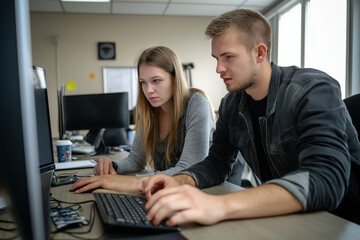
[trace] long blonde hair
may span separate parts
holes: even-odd
[[[171,110],[170,131],[168,137],[168,142],[166,147],[165,156],[166,165],[170,167],[170,156],[172,152],[176,152],[177,148],[177,140],[178,122],[182,113],[184,104],[189,100],[189,88],[186,83],[184,74],[180,60],[172,50],[163,46],[155,46],[147,49],[143,51],[138,60],[137,68],[138,76],[140,76],[139,69],[143,63],[149,64],[160,68],[169,73],[172,79],[172,96],[171,100],[172,106]],[[156,139],[158,135],[159,125],[159,120],[158,109],[151,106],[143,93],[142,86],[138,83],[138,95],[135,116],[136,131],[142,130],[142,143],[143,151],[145,154],[147,166],[151,166],[155,152]]]

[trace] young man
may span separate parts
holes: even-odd
[[[258,12],[243,9],[239,9],[224,14],[213,20],[207,28],[206,33],[212,40],[212,55],[217,61],[217,72],[223,80],[229,93],[223,98],[219,110],[219,117],[208,157],[181,174],[173,177],[158,175],[151,178],[143,190],[149,199],[147,206],[149,212],[147,219],[157,225],[162,219],[174,213],[166,222],[170,226],[192,221],[204,224],[211,224],[228,219],[235,219],[272,216],[303,211],[327,210],[351,220],[358,221],[360,212],[359,175],[353,174],[360,169],[360,146],[355,129],[341,97],[340,87],[336,80],[324,73],[313,69],[303,69],[295,67],[280,67],[270,61],[271,29],[269,22]],[[240,151],[244,158],[263,184],[247,190],[221,196],[212,196],[204,193],[194,187],[203,188],[213,186],[226,180],[230,173],[233,162],[233,156],[236,151]]]

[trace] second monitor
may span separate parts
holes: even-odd
[[[76,95],[68,95],[63,97],[63,110],[64,126],[65,130],[83,130],[109,128],[127,128],[129,125],[128,92],[121,92],[119,93],[98,94]]]
[[[110,131],[114,137],[121,138],[117,141],[123,142],[123,134],[117,134],[119,133],[126,132],[125,129],[129,127],[128,92],[122,92],[118,93],[99,94],[77,95],[73,95],[63,96],[62,102],[63,104],[63,130],[92,130],[88,133],[92,133],[93,137],[91,141],[86,140],[93,145],[97,154],[104,154],[110,152],[107,144],[104,140],[109,134],[105,132],[106,128],[108,133]]]

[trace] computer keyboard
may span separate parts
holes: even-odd
[[[146,220],[147,212],[144,207],[146,202],[146,199],[134,196],[122,194],[94,193],[96,204],[101,216],[102,220],[106,227],[114,229],[133,231],[140,231],[138,230],[149,232],[177,232],[181,230],[180,227],[169,227],[163,224],[156,226]]]

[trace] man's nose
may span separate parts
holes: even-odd
[[[219,75],[220,74],[224,72],[225,72],[225,67],[223,63],[221,62],[223,61],[218,60],[217,62],[216,71]]]

